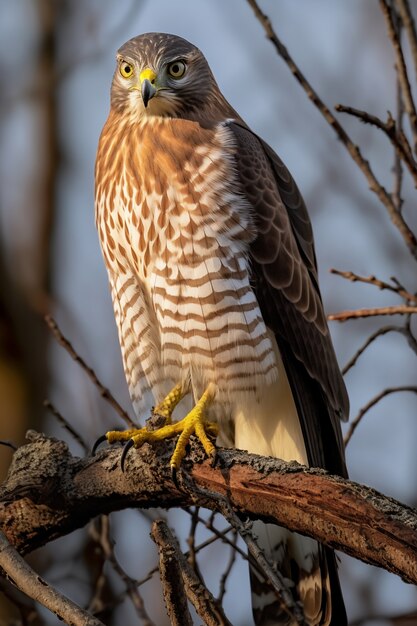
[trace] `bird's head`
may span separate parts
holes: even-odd
[[[181,37],[162,33],[146,33],[130,40],[121,47],[117,54],[117,64],[113,79],[111,97],[112,107],[128,113],[134,119],[157,115],[173,117],[192,117],[193,113],[216,103],[222,97],[206,60],[199,49]]]

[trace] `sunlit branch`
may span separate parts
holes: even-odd
[[[49,315],[44,317],[47,324],[57,341],[68,353],[75,362],[77,362],[82,369],[87,375],[95,387],[99,390],[100,394],[112,407],[121,418],[132,428],[136,426],[127,413],[120,405],[109,390],[100,381],[92,368],[88,366],[82,357],[77,352],[67,338],[63,334],[55,320]]]
[[[328,315],[328,319],[331,321],[336,321],[343,322],[351,319],[360,318],[381,316],[400,315],[408,315],[417,313],[417,306],[396,305],[392,306],[372,308],[367,308],[344,311]]]

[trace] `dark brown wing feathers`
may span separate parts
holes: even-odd
[[[253,284],[265,322],[275,333],[299,413],[310,463],[346,476],[340,418],[347,419],[349,398],[337,363],[324,312],[317,279],[317,268],[311,224],[301,194],[286,167],[270,147],[241,123],[229,122],[228,126],[233,133],[238,147],[236,155],[239,174],[244,192],[253,207],[258,236],[251,246],[251,260]]]

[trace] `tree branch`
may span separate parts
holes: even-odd
[[[9,542],[4,533],[0,531],[0,566],[6,574],[8,579],[21,591],[47,608],[60,619],[71,626],[104,626],[102,622],[89,614],[68,598],[52,587],[32,569]]]
[[[395,62],[397,74],[400,83],[406,112],[407,112],[414,140],[414,149],[417,153],[417,113],[409,80],[408,73],[401,44],[395,27],[392,10],[386,0],[380,0],[380,7],[385,20],[388,34],[393,46],[396,61]]]
[[[178,543],[163,520],[156,520],[152,525],[151,536],[158,548],[159,554],[159,569],[165,603],[170,622],[172,626],[192,626],[192,619],[188,609],[187,599],[185,594],[180,557],[184,558],[180,550]]]
[[[114,543],[110,536],[109,517],[102,515],[95,520],[96,523],[92,524],[89,529],[90,535],[95,542],[97,546],[102,552],[105,560],[107,560],[123,582],[126,588],[126,595],[129,596],[133,606],[140,620],[141,626],[156,626],[150,618],[146,611],[144,601],[139,591],[137,581],[128,575],[121,565],[116,557],[114,549]],[[94,598],[89,607],[91,611],[91,604],[94,608]]]
[[[376,339],[391,332],[397,332],[403,334],[406,338],[408,334],[408,330],[404,327],[392,325],[388,325],[378,329],[367,338],[363,344],[359,347],[355,353],[342,369],[343,376],[345,376],[350,369],[355,365],[359,358]]]
[[[70,342],[63,334],[58,325],[51,315],[46,315],[44,319],[59,345],[61,345],[68,353],[75,362],[77,362],[82,369],[93,384],[99,391],[101,395],[112,407],[121,418],[132,428],[137,427],[126,411],[121,407],[108,388],[104,387],[91,367],[87,365],[83,358],[79,355]]]
[[[348,431],[344,439],[345,446],[347,446],[357,427],[366,413],[388,395],[395,393],[404,392],[408,392],[417,393],[417,386],[406,385],[406,386],[389,387],[381,391],[364,406],[360,410],[356,417],[350,422],[350,426]]]
[[[360,282],[373,285],[377,287],[381,290],[388,290],[399,295],[406,301],[417,305],[417,295],[410,293],[401,285],[398,282],[395,278],[391,278],[395,284],[390,284],[380,279],[373,275],[369,276],[362,276],[350,271],[343,271],[331,268],[330,273],[340,276],[352,282]]]
[[[397,10],[401,18],[404,27],[408,37],[412,56],[414,62],[415,78],[417,81],[417,33],[415,23],[409,5],[408,0],[396,0]]]
[[[226,498],[236,512],[274,522],[315,538],[323,543],[364,561],[384,568],[399,575],[407,582],[417,583],[417,512],[367,487],[328,474],[322,470],[262,457],[235,450],[219,450],[217,467],[213,468],[196,444],[183,466],[197,486]],[[216,510],[216,499],[196,497],[178,490],[172,481],[168,462],[173,450],[173,441],[166,441],[152,447],[147,444],[127,456],[125,474],[120,469],[120,446],[103,450],[97,456],[83,459],[72,457],[65,443],[30,431],[27,436],[31,442],[15,451],[7,478],[0,491],[0,527],[15,547],[25,553],[85,525],[88,520],[100,514],[125,508],[174,507],[198,504]]]
[[[408,315],[417,313],[417,306],[397,305],[384,307],[370,308],[342,311],[338,313],[330,314],[327,316],[328,320],[343,322],[351,319],[358,318],[393,315]]]
[[[152,526],[151,534],[152,538],[158,546],[160,555],[160,564],[161,578],[164,589],[164,597],[167,598],[167,592],[170,599],[167,603],[167,609],[169,604],[173,607],[176,600],[181,603],[181,595],[185,589],[186,594],[198,614],[207,626],[232,626],[220,606],[210,592],[204,585],[181,551],[177,541],[170,531],[166,523],[162,520],[156,520]],[[185,618],[184,606],[176,620],[170,613],[171,624],[175,625],[184,626],[189,623]],[[161,575],[163,568],[165,576]],[[185,609],[188,611],[185,601]]]
[[[416,237],[397,209],[392,197],[376,177],[369,163],[363,156],[359,148],[352,140],[327,106],[322,100],[296,64],[274,30],[268,16],[262,12],[256,0],[247,0],[264,30],[267,37],[274,46],[278,54],[285,62],[294,76],[306,93],[309,98],[327,121],[343,144],[368,181],[369,187],[377,196],[386,209],[392,222],[399,231],[412,255],[417,261],[417,241]]]
[[[380,118],[365,111],[349,106],[339,104],[335,106],[336,111],[354,116],[364,123],[372,125],[383,131],[390,140],[397,155],[405,162],[414,181],[417,187],[417,165],[414,159],[409,142],[401,127],[400,123],[395,121],[389,113],[388,118],[384,123]]]

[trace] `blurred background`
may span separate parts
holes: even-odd
[[[69,341],[131,414],[107,281],[94,224],[94,160],[99,134],[109,110],[109,93],[116,50],[126,40],[145,31],[168,31],[189,39],[204,52],[223,92],[253,130],[269,142],[286,163],[302,191],[313,222],[323,298],[328,312],[398,303],[396,296],[368,285],[353,284],[329,273],[331,267],[386,279],[394,275],[412,292],[416,290],[414,260],[355,164],[275,52],[245,0],[58,0],[2,0],[0,7],[0,439],[22,443],[28,426],[66,439],[76,455],[83,451],[45,410],[42,402],[47,397],[90,444],[107,429],[121,423],[82,371],[52,338],[42,318],[51,312]],[[348,104],[386,118],[386,110],[396,111],[394,57],[377,1],[346,0],[265,0],[261,5],[301,69],[331,109],[336,103]],[[384,399],[361,422],[346,451],[351,478],[372,486],[412,506],[417,506],[417,404],[415,395],[399,392]],[[417,610],[417,590],[394,576],[342,555],[341,578],[351,622],[375,626],[389,624],[382,618]],[[416,384],[416,357],[400,333],[389,333],[375,341],[346,376],[353,418],[364,404],[386,387]],[[37,553],[36,564],[49,581],[84,606],[91,596],[86,531],[80,531]],[[117,556],[131,576],[141,579],[156,562],[156,549],[149,537],[149,516],[132,511],[111,515]],[[339,117],[386,188],[393,189],[393,153],[386,139],[375,130],[343,116]],[[341,367],[374,330],[399,319],[372,318],[330,325]],[[234,626],[251,626],[247,564],[239,562],[230,577],[224,607]],[[158,626],[168,624],[156,576],[141,589],[148,613]],[[207,585],[216,593],[225,558],[223,545],[214,544],[203,558]],[[403,215],[415,232],[417,227],[416,192],[405,174]],[[127,600],[119,604],[106,623],[133,625],[141,622]],[[183,543],[188,533],[190,520],[182,511],[167,514]],[[0,602],[0,625],[9,624],[14,612],[5,602]],[[12,455],[8,448],[0,448],[0,466],[4,475]],[[116,597],[121,583],[109,572],[109,584]],[[58,623],[46,612],[40,611],[44,624]]]

